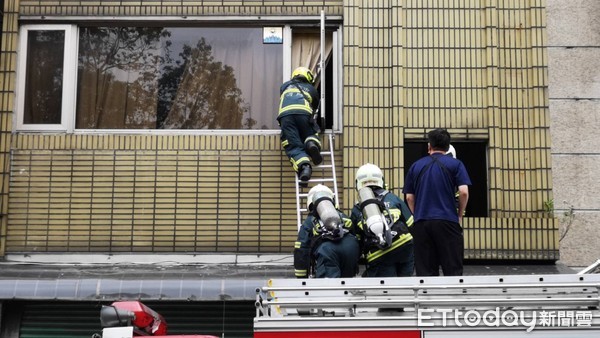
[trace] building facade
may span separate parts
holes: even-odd
[[[549,70],[549,97],[552,126],[552,154],[554,185],[554,203],[555,213],[560,222],[560,260],[571,266],[586,266],[593,263],[600,257],[598,224],[600,224],[600,204],[595,196],[600,187],[600,182],[596,176],[599,160],[599,140],[595,135],[600,126],[598,114],[600,107],[600,75],[598,63],[600,59],[600,22],[596,16],[600,11],[600,2],[589,0],[571,2],[547,1]]]
[[[2,164],[0,254],[7,260],[35,261],[37,256],[80,257],[87,255],[209,255],[223,257],[290,256],[296,236],[296,201],[293,172],[281,148],[276,118],[279,86],[297,65],[306,65],[324,74],[320,89],[326,95],[324,132],[334,134],[333,150],[340,188],[340,207],[348,211],[355,201],[354,172],[366,162],[380,165],[390,188],[400,195],[409,164],[424,154],[427,130],[448,128],[458,153],[475,181],[464,225],[467,260],[558,261],[559,222],[554,213],[551,157],[546,0],[390,1],[5,1],[1,59],[0,160]],[[325,30],[325,70],[318,70],[321,28]],[[321,27],[321,13],[325,13],[325,27]]]

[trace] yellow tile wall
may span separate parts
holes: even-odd
[[[468,258],[530,258],[550,259],[559,257],[556,239],[557,221],[544,212],[544,204],[552,199],[549,127],[547,92],[547,58],[545,30],[545,2],[541,0],[484,0],[446,1],[430,0],[374,1],[345,1],[344,18],[344,95],[346,99],[344,109],[345,132],[344,155],[344,192],[353,195],[355,170],[363,163],[370,162],[381,166],[391,186],[399,193],[403,184],[403,139],[426,139],[427,131],[437,127],[447,128],[456,140],[487,140],[489,145],[489,195],[490,218],[483,220],[468,219],[463,226],[472,238],[466,241]],[[494,237],[507,239],[499,241],[474,240]],[[510,239],[514,237],[521,244],[517,247]],[[541,222],[539,226],[529,227],[530,223]]]
[[[294,175],[288,160],[281,150],[278,136],[247,136],[136,135],[34,135],[20,134],[15,137],[11,160],[9,212],[6,247],[11,252],[291,252],[297,229]],[[323,173],[315,170],[315,178],[323,177]]]
[[[336,156],[342,190],[342,207],[347,210],[355,203],[354,172],[365,162],[377,163],[384,171],[387,183],[399,194],[404,179],[403,150],[404,139],[423,139],[430,128],[447,127],[455,139],[489,141],[490,218],[465,220],[467,258],[502,259],[557,259],[556,220],[543,213],[543,204],[552,198],[547,77],[544,0],[455,0],[219,1],[6,1],[0,67],[0,147],[1,193],[0,255],[6,252],[172,252],[291,252],[296,229],[293,175],[275,135],[74,135],[12,134],[18,19],[42,17],[157,16],[186,20],[212,16],[318,16],[322,8],[330,15],[343,16],[343,134],[337,137]]]
[[[8,206],[9,190],[10,153],[12,141],[12,133],[14,100],[16,57],[16,49],[18,38],[18,1],[5,1],[3,10],[0,61],[0,257],[6,251],[6,243],[8,218],[7,217],[9,210]]]
[[[21,15],[34,17],[40,16],[177,16],[181,20],[193,19],[200,16],[219,16],[294,15],[319,15],[323,8],[329,15],[341,15],[343,1],[318,1],[314,0],[282,1],[263,0],[259,1],[241,0],[223,0],[213,1],[209,0],[197,1],[180,0],[146,1],[108,1],[104,0],[96,1],[32,1],[20,0],[19,10]]]

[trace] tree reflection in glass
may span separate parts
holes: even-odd
[[[80,29],[78,95],[76,126],[80,129],[100,129],[104,128],[133,129],[237,129],[273,128],[281,69],[282,52],[280,47],[262,45],[261,29],[193,28],[118,27],[87,27]],[[274,71],[266,71],[266,67],[279,67]]]
[[[33,31],[28,32],[25,88],[26,98],[24,102],[24,124],[61,124],[61,119],[63,77],[64,45],[65,33],[61,30],[45,30]]]

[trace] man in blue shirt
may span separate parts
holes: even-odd
[[[414,245],[416,275],[421,276],[438,276],[440,265],[445,276],[453,276],[462,275],[463,269],[464,237],[461,225],[462,217],[468,201],[468,187],[471,181],[464,165],[461,161],[445,155],[449,148],[451,139],[450,134],[444,129],[436,129],[428,132],[428,156],[422,158],[411,166],[406,176],[403,192],[406,196],[406,201],[413,214],[415,223],[411,229]],[[458,190],[458,211],[455,202],[455,194]]]

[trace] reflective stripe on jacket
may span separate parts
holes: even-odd
[[[295,80],[290,80],[282,85],[280,89],[280,97],[278,118],[285,115],[292,114],[301,114],[303,113],[312,114],[318,106],[318,93],[312,85],[308,83]]]
[[[372,236],[370,231],[366,227],[362,212],[359,208],[358,204],[354,206],[351,216],[357,234],[360,234],[360,240],[365,258],[367,262],[371,262],[407,243],[412,240],[412,236],[407,230],[412,226],[414,221],[413,216],[405,202],[394,194],[380,188],[378,191],[374,191],[375,195],[383,202],[386,207],[382,212],[391,227],[391,230],[396,232],[391,245],[385,249],[381,249],[369,240]]]

